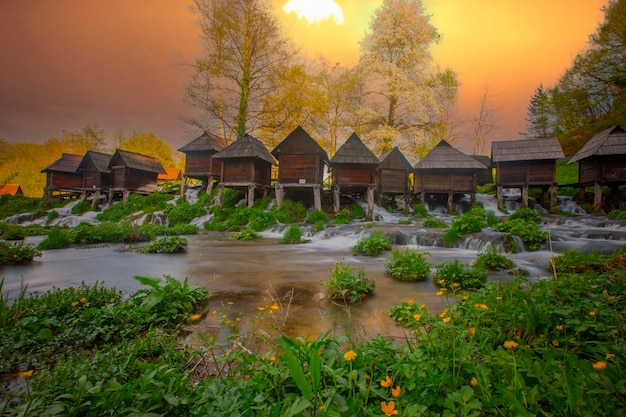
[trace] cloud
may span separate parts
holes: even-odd
[[[324,20],[333,19],[337,25],[341,25],[344,21],[343,12],[340,6],[333,0],[289,0],[282,9],[286,14],[295,13],[299,19],[304,19],[311,23],[318,23]]]

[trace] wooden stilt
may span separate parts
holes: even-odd
[[[529,186],[527,185],[523,185],[522,188],[522,207],[524,208],[528,208],[529,206]]]
[[[91,205],[92,208],[97,207],[99,199],[101,194],[101,190],[100,189],[96,189],[95,194],[94,192],[93,199]]]
[[[209,195],[211,194],[213,187],[214,178],[213,176],[209,176],[207,181],[206,190],[206,194]]]
[[[314,201],[314,206],[315,210],[322,210],[321,197],[321,186],[317,185],[313,187]]]
[[[129,190],[125,189],[122,192],[122,200],[123,202],[127,202],[130,194]]]
[[[185,194],[185,190],[187,182],[187,176],[183,176],[183,178],[181,182],[180,197],[181,198],[183,198]]]
[[[373,218],[374,198],[374,188],[372,187],[368,187],[367,192],[367,203],[368,207],[367,220],[372,220]]]
[[[447,206],[447,211],[448,213],[452,213],[453,209],[453,200],[454,194],[451,192],[448,193]]]
[[[594,185],[594,202],[593,206],[594,210],[598,210],[601,208],[602,204],[602,185],[598,182],[597,181]]]
[[[219,207],[222,208],[223,208],[223,201],[224,187],[223,185],[219,185],[218,202]]]
[[[278,207],[282,207],[283,202],[284,190],[283,186],[280,184],[276,184],[275,191],[276,199],[276,203]]]
[[[470,205],[473,207],[475,205],[476,201],[476,193],[474,192],[473,191],[470,195]]]
[[[333,205],[334,213],[338,213],[340,209],[340,188],[339,186],[335,186],[333,190]]]
[[[504,207],[503,200],[503,187],[500,185],[499,184],[496,188],[497,203],[499,208],[503,208]]]
[[[248,186],[247,195],[247,206],[248,208],[252,208],[254,204],[255,185],[250,185]]]
[[[558,189],[557,188],[557,184],[553,184],[550,189],[550,208],[552,209],[556,209],[558,205],[557,194]]]

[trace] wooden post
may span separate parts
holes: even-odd
[[[594,185],[594,202],[593,206],[594,210],[598,210],[601,208],[602,204],[602,187],[600,183],[596,182]]]
[[[284,190],[283,186],[282,185],[277,183],[275,187],[276,203],[278,207],[282,207],[283,202]]]
[[[127,202],[130,194],[130,191],[126,189],[125,188],[122,192],[122,200],[123,202]]]
[[[476,193],[474,192],[473,191],[470,195],[470,206],[474,206],[476,202]]]
[[[374,188],[370,186],[367,190],[367,203],[368,207],[367,220],[371,221],[373,217],[374,199]]]
[[[93,208],[97,206],[101,192],[102,191],[98,188],[95,192],[93,196],[93,198],[91,206]]]
[[[250,185],[248,186],[247,195],[247,206],[248,208],[252,208],[254,204],[255,187],[254,185]]]
[[[218,204],[220,208],[223,208],[223,202],[224,186],[220,184],[219,187],[218,200]]]
[[[550,198],[550,208],[556,208],[558,204],[557,195],[557,184],[553,184],[551,187]]]
[[[340,209],[340,188],[339,186],[335,186],[333,190],[333,205],[334,213],[338,213]]]
[[[87,196],[87,192],[84,188],[81,194],[80,200],[78,201],[82,202],[86,200]]]
[[[185,189],[187,181],[187,177],[188,176],[184,175],[182,181],[181,180],[180,198],[183,198],[185,194]]]
[[[315,210],[322,210],[321,199],[321,186],[316,184],[313,188],[314,200],[314,206]]]
[[[454,193],[450,192],[448,193],[447,206],[447,211],[449,214],[452,213],[453,209],[453,199]]]
[[[501,185],[497,185],[496,187],[497,203],[499,208],[503,208],[504,207],[503,200],[503,188]]]
[[[529,198],[529,186],[527,185],[523,185],[522,188],[522,207],[524,208],[528,208]]]
[[[206,189],[206,194],[209,195],[211,194],[213,186],[214,178],[212,175],[208,177]]]

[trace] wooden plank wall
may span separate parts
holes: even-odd
[[[299,179],[304,179],[307,184],[317,184],[322,183],[317,174],[318,159],[318,155],[284,155],[280,157],[279,170],[279,183],[283,183],[287,184],[292,183],[299,183]]]

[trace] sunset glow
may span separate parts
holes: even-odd
[[[333,0],[290,0],[283,6],[283,11],[288,14],[295,13],[299,19],[303,19],[312,24],[314,23],[318,23],[324,20],[333,19],[338,26],[344,23],[344,17],[341,7]]]

